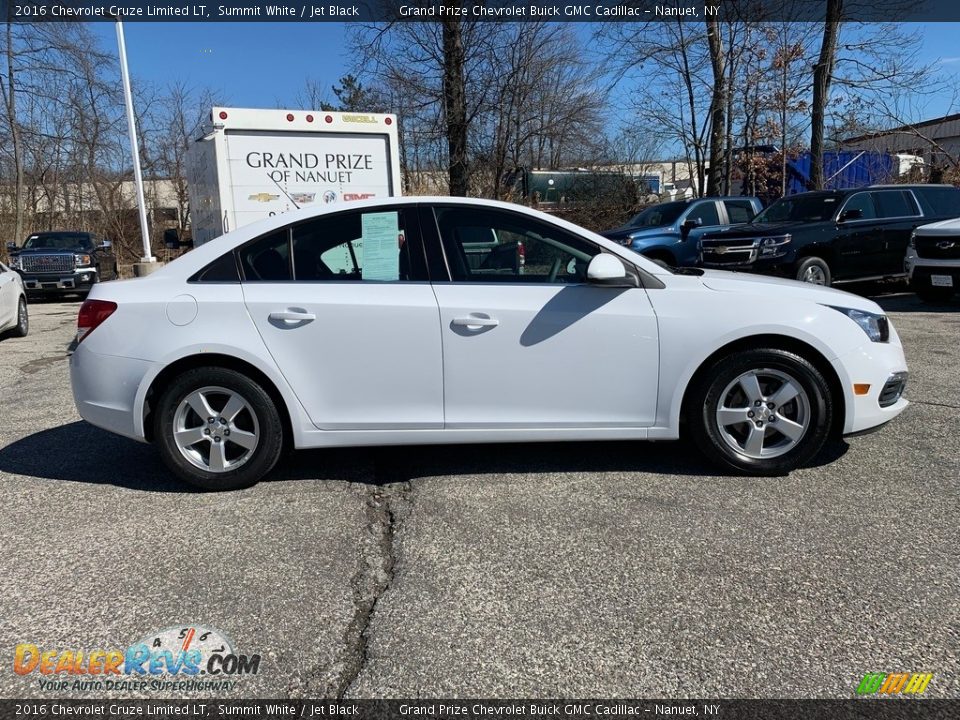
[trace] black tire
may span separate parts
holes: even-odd
[[[918,284],[914,289],[918,297],[925,303],[938,304],[947,303],[952,297],[955,291],[951,288],[934,287],[927,285],[919,286]]]
[[[822,374],[805,358],[784,350],[768,348],[741,351],[720,359],[702,373],[688,395],[685,413],[693,439],[704,455],[723,468],[743,474],[762,476],[780,476],[806,464],[819,453],[828,437],[835,407],[829,386]],[[756,373],[762,397],[760,408],[756,407],[737,380],[751,373]],[[776,399],[778,390],[788,384],[782,378],[789,378],[802,392],[773,410],[767,409],[767,402]],[[721,407],[730,409],[730,413],[754,413],[749,420],[721,425],[718,411]],[[762,438],[759,454],[749,454],[749,438],[753,437],[755,429]],[[793,440],[780,432],[779,428],[795,433],[798,426],[804,430]]]
[[[280,457],[284,438],[283,425],[275,403],[263,387],[243,374],[229,369],[210,367],[190,370],[177,377],[160,396],[154,416],[154,439],[163,461],[174,474],[185,482],[207,491],[236,490],[253,486],[271,471]],[[199,392],[204,395],[203,401],[216,414],[203,419],[193,408],[197,403],[187,403],[187,398]],[[204,435],[183,451],[175,438],[175,429]],[[217,417],[226,408],[230,396],[239,398],[245,405],[233,418]],[[238,437],[255,438],[254,447],[248,448],[237,443]],[[218,461],[214,457],[214,447],[220,450],[219,457],[224,469],[213,469]],[[240,463],[230,468],[229,463]]]
[[[18,320],[17,324],[10,332],[11,337],[26,337],[29,331],[29,319],[27,303],[25,298],[21,296],[18,302]]]
[[[827,262],[822,258],[815,256],[810,256],[802,260],[797,266],[795,274],[795,279],[799,281],[814,284],[823,285],[829,287],[832,281],[832,275],[831,270]]]

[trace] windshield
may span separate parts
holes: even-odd
[[[56,233],[54,234],[32,235],[26,241],[23,246],[24,249],[39,249],[68,250],[76,248],[80,248],[89,249],[93,247],[88,235],[83,234],[73,233]]]
[[[771,205],[754,218],[753,223],[780,222],[790,221],[805,222],[827,221],[832,218],[839,204],[839,198],[834,195],[802,195],[782,198]]]
[[[652,206],[642,211],[631,219],[627,224],[629,227],[660,227],[669,225],[676,221],[688,206],[687,202],[672,202]]]

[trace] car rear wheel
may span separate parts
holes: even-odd
[[[17,324],[10,333],[14,337],[23,337],[27,336],[29,329],[29,321],[27,303],[25,298],[21,296],[18,302],[18,307]]]
[[[814,256],[803,259],[797,267],[795,278],[799,281],[805,282],[817,285],[830,286],[832,279],[830,268],[826,261],[819,257]]]
[[[264,388],[249,378],[235,371],[223,368],[199,368],[185,372],[161,394],[155,414],[154,437],[164,463],[181,479],[204,490],[216,491],[241,489],[254,485],[272,469],[279,458],[283,442],[283,426],[275,404]]]
[[[772,348],[748,350],[721,359],[705,372],[690,396],[687,415],[695,442],[706,456],[723,467],[745,474],[773,476],[782,475],[810,461],[822,448],[828,436],[834,407],[829,387],[823,375],[807,360],[791,352]]]

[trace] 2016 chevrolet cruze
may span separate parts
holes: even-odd
[[[714,271],[672,271],[580,227],[522,207],[489,201],[446,198],[396,198],[292,213],[253,224],[215,239],[145,278],[96,285],[80,310],[70,378],[81,417],[107,430],[156,445],[169,469],[188,482],[213,491],[253,485],[274,467],[286,439],[296,448],[405,444],[622,439],[671,440],[688,431],[706,455],[729,470],[756,475],[780,475],[813,459],[831,434],[853,434],[882,425],[905,409],[906,364],[898,336],[876,303],[850,294],[786,280]]]

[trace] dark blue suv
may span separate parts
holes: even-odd
[[[616,241],[652,259],[677,267],[696,265],[698,257],[698,241],[703,232],[721,227],[748,222],[761,211],[762,205],[758,198],[750,197],[712,197],[688,199],[657,204],[646,208],[621,227],[601,233],[605,237]]]

